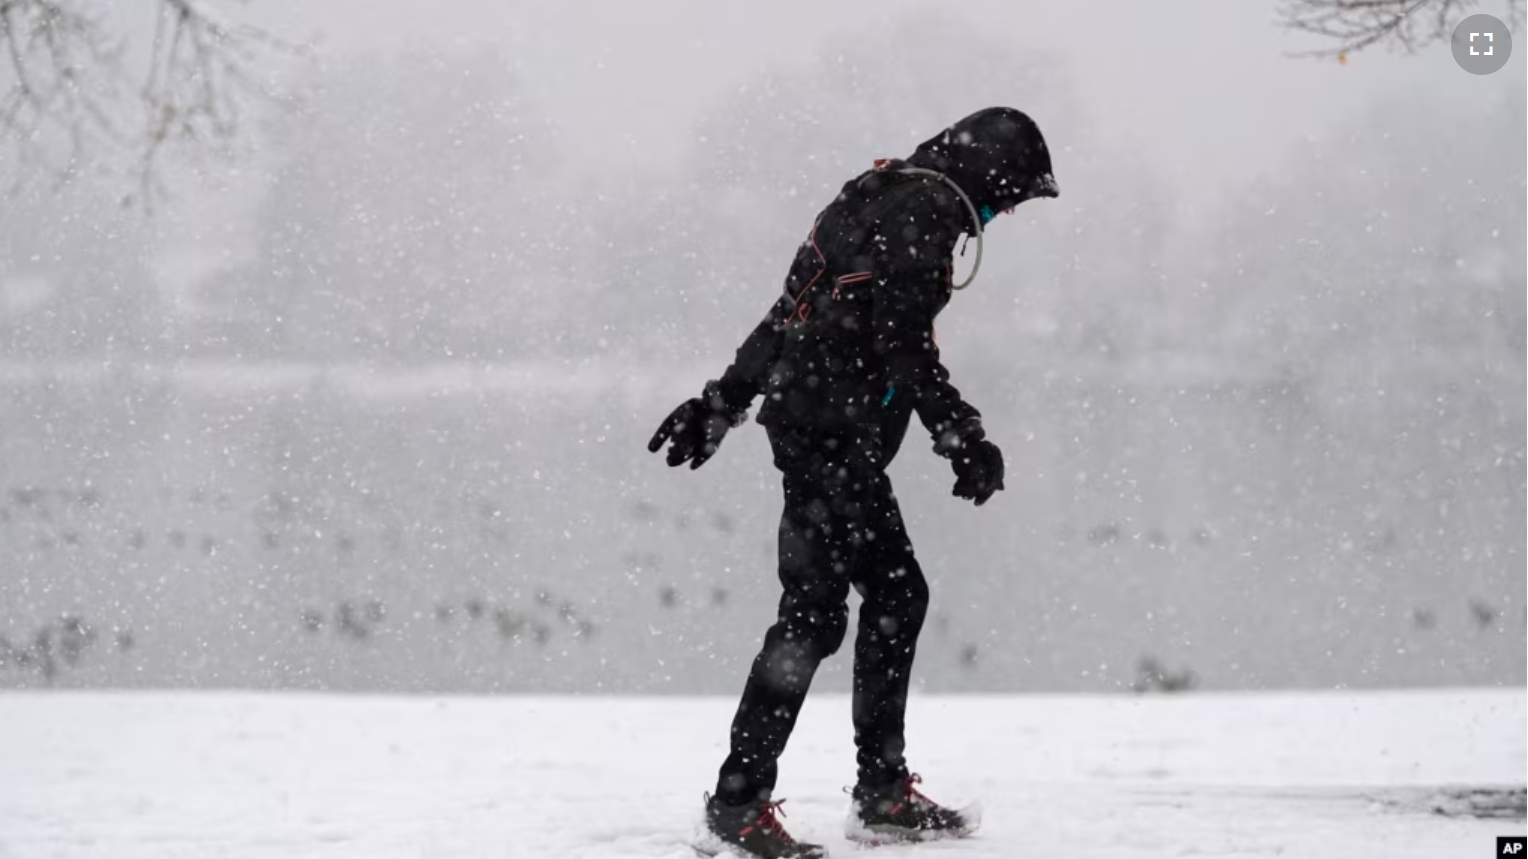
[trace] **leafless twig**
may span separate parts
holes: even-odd
[[[250,98],[270,95],[257,74],[262,62],[274,53],[300,50],[260,29],[227,24],[216,15],[209,0],[159,0],[151,7],[157,18],[149,50],[131,54],[125,39],[113,32],[112,22],[87,0],[0,0],[0,46],[9,62],[0,62],[0,145],[15,148],[20,163],[66,183],[94,160],[115,152],[131,155],[142,204],[163,193],[158,158],[166,145],[182,143],[205,147],[233,142],[241,131],[241,106]],[[137,68],[128,57],[146,57]]]
[[[1449,38],[1453,27],[1479,4],[1479,0],[1281,0],[1278,17],[1289,28],[1319,36],[1330,41],[1330,47],[1298,52],[1298,56],[1344,56],[1378,44],[1398,46],[1409,52]],[[1511,31],[1520,31],[1524,13],[1524,0],[1499,0],[1500,11]]]

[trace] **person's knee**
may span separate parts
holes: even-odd
[[[808,687],[820,662],[838,651],[846,635],[848,611],[846,605],[833,608],[807,608],[792,611],[773,627],[767,637],[765,653],[765,676],[770,684],[781,689],[803,689]]]
[[[917,637],[927,614],[930,597],[928,585],[916,565],[895,569],[888,580],[860,591],[865,600],[862,612],[869,612],[875,623],[875,634],[890,641],[906,636]]]
[[[836,653],[840,648],[846,636],[848,621],[848,608],[844,602],[833,606],[812,607],[799,612],[795,623],[791,624],[792,630],[813,652],[819,661]]]
[[[907,577],[905,597],[907,604],[907,613],[910,621],[920,627],[926,615],[930,599],[930,591],[922,572],[915,567]]]

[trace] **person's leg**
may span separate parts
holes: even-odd
[[[905,528],[888,476],[881,474],[865,524],[873,534],[853,582],[862,597],[855,648],[853,708],[859,786],[877,788],[906,779],[904,720],[911,671],[930,593]]]
[[[776,623],[769,629],[762,649],[754,661],[732,726],[730,754],[719,771],[717,795],[725,804],[736,805],[768,796],[776,783],[778,758],[783,752],[819,663],[839,649],[847,629],[849,570],[863,538],[862,521],[874,483],[860,470],[846,465],[842,446],[825,446],[820,439],[783,438],[771,433],[783,479],[785,503],[779,534],[779,574],[783,589]]]

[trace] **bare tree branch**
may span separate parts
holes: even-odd
[[[1397,46],[1410,53],[1436,42],[1449,40],[1453,28],[1479,5],[1481,0],[1281,0],[1278,9],[1279,18],[1287,28],[1321,37],[1331,43],[1330,47],[1298,52],[1296,56],[1344,56],[1379,44]],[[1524,0],[1497,0],[1495,9],[1514,32],[1520,30],[1524,13]]]
[[[296,53],[302,50],[259,29],[228,25],[214,13],[211,0],[156,0],[153,42],[138,54],[147,67],[130,68],[127,40],[112,32],[111,22],[87,0],[0,0],[0,47],[8,56],[8,63],[0,63],[0,146],[13,148],[28,170],[67,182],[84,169],[116,156],[129,156],[137,176],[137,202],[148,205],[165,191],[160,174],[160,155],[167,145],[181,144],[212,149],[239,139],[243,102],[271,95],[256,72],[275,53]]]

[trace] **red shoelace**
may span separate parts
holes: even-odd
[[[744,828],[739,832],[739,836],[746,836],[757,827],[767,832],[775,834],[790,844],[795,844],[794,840],[784,828],[776,815],[780,817],[786,816],[782,809],[785,799],[765,803],[759,816],[754,823]]]
[[[904,802],[911,800],[915,805],[939,807],[936,803],[916,789],[914,785],[923,783],[920,775],[913,773],[908,776],[904,783],[904,800],[893,805],[890,810],[890,814],[896,814],[902,809]]]

